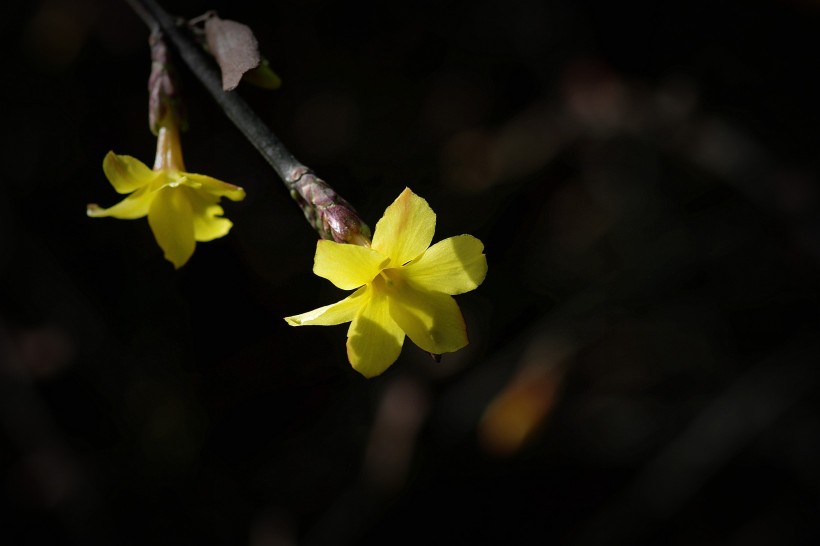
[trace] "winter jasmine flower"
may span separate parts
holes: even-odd
[[[314,261],[314,273],[329,280],[342,290],[356,290],[340,302],[284,319],[291,325],[335,325],[351,321],[347,339],[347,353],[351,366],[367,377],[377,376],[386,370],[398,357],[406,336],[427,352],[439,354],[457,351],[468,343],[465,323],[457,303],[452,296],[473,290],[485,279],[487,264],[481,241],[470,235],[461,235],[443,240],[430,247],[434,232],[436,216],[425,200],[406,189],[387,209],[377,224],[370,247],[319,240]]]
[[[223,217],[224,211],[218,203],[222,196],[237,202],[246,196],[242,188],[205,175],[187,172],[183,163],[178,129],[175,123],[166,123],[158,129],[157,151],[153,171],[140,161],[130,156],[107,153],[103,163],[104,173],[116,191],[122,194],[130,194],[125,199],[109,208],[101,208],[94,204],[88,205],[87,214],[92,217],[112,217],[122,219],[135,219],[147,216],[150,227],[166,258],[178,269],[185,264],[193,254],[196,242],[204,242],[225,236],[232,227],[231,221]]]

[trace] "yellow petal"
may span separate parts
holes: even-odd
[[[155,196],[155,194],[146,186],[136,191],[128,197],[111,207],[104,209],[95,204],[89,204],[87,207],[87,215],[91,217],[112,217],[120,219],[134,219],[143,217],[148,214],[149,208]]]
[[[382,254],[391,258],[391,267],[397,267],[417,257],[428,248],[434,235],[436,216],[425,200],[406,188],[402,193],[386,210],[383,216],[378,222],[375,229],[371,247]]]
[[[103,161],[103,169],[107,178],[117,192],[123,194],[130,193],[140,188],[148,186],[158,175],[142,162],[135,158],[125,155],[117,155],[112,152],[108,152]]]
[[[483,245],[481,241],[470,235],[461,235],[443,240],[430,247],[420,258],[402,269],[404,276],[417,286],[428,290],[452,295],[459,294],[473,290],[484,280],[487,272],[487,264],[486,257],[483,253]]]
[[[414,343],[426,351],[436,354],[453,352],[466,346],[468,342],[465,322],[457,304],[451,296],[437,292],[431,292],[417,289],[406,283],[395,283],[389,293],[390,315]]]
[[[202,189],[213,195],[226,197],[233,201],[239,201],[245,199],[245,192],[243,188],[217,179],[206,175],[185,172],[184,175],[190,180],[200,185]]]
[[[206,210],[203,214],[194,214],[194,236],[196,241],[205,242],[220,238],[228,234],[233,225],[229,219],[222,217],[223,209],[217,205],[213,205]]]
[[[318,240],[313,270],[316,275],[330,280],[333,284],[342,289],[349,290],[357,288],[371,281],[388,261],[388,258],[369,248],[356,245],[338,243],[328,240]]]
[[[163,249],[165,258],[173,263],[177,269],[186,263],[193,253],[195,246],[192,205],[185,187],[171,188],[166,188],[157,191],[148,214],[149,224],[159,245]]]
[[[233,225],[231,221],[226,218],[221,217],[224,213],[222,207],[216,203],[219,199],[219,197],[189,188],[183,188],[188,194],[192,205],[194,233],[195,240],[201,242],[210,241],[227,235]]]
[[[404,340],[405,334],[391,317],[389,311],[389,305],[386,296],[377,292],[373,292],[370,298],[353,320],[348,331],[347,350],[349,360],[354,369],[369,378],[376,376],[384,372],[399,356]]]
[[[340,302],[319,308],[309,312],[298,315],[284,318],[290,326],[314,325],[335,325],[351,321],[353,320],[356,314],[364,305],[369,297],[367,293],[367,287],[363,287]]]

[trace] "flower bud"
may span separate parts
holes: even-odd
[[[291,195],[303,211],[307,220],[317,231],[323,239],[328,239],[340,243],[356,244],[362,246],[369,246],[371,231],[351,205],[331,188],[328,184],[309,171],[305,171],[291,185]]]

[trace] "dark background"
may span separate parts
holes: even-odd
[[[191,126],[183,141],[187,167],[246,187],[247,200],[224,205],[235,226],[227,238],[199,245],[191,261],[178,272],[163,258],[145,220],[88,219],[85,204],[111,205],[119,199],[102,174],[102,158],[110,150],[152,162],[155,141],[147,126],[148,31],[123,1],[41,0],[2,3],[3,93],[0,189],[0,545],[534,544],[797,545],[820,541],[820,416],[818,406],[820,211],[817,152],[820,3],[814,1],[629,3],[515,0],[470,2],[164,1],[168,11],[190,18],[215,8],[222,17],[250,24],[284,85],[275,92],[240,86],[240,92],[296,156],[352,202],[371,226],[406,185],[427,199],[438,215],[436,240],[468,232],[485,242],[490,272],[479,290],[457,297],[467,322],[471,345],[437,363],[408,341],[397,363],[380,377],[367,381],[347,365],[344,327],[290,329],[281,318],[339,300],[344,294],[311,272],[316,237],[276,176],[185,68],[180,66]]]

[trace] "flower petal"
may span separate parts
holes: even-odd
[[[401,351],[405,336],[402,330],[390,316],[388,299],[385,295],[371,290],[372,295],[353,320],[348,331],[347,350],[348,358],[353,368],[366,377],[370,378],[379,375],[395,362]]]
[[[356,314],[366,303],[369,296],[367,293],[367,287],[363,287],[346,298],[336,303],[326,306],[298,315],[284,318],[290,326],[314,325],[335,325],[351,321],[353,320]]]
[[[156,192],[148,214],[149,224],[159,245],[163,249],[165,258],[173,263],[177,269],[186,263],[194,252],[195,244],[193,221],[193,208],[188,193],[188,188],[182,187],[174,188],[166,187]]]
[[[233,225],[231,221],[226,218],[221,217],[224,213],[223,209],[220,205],[216,204],[221,198],[189,187],[184,190],[188,193],[192,205],[193,215],[194,236],[196,241],[204,242],[225,236],[230,230]]]
[[[457,351],[467,345],[466,325],[457,303],[451,296],[437,292],[431,292],[417,289],[406,283],[396,283],[390,291],[390,315],[416,345],[431,353],[439,354]]]
[[[89,204],[87,207],[87,215],[91,217],[112,217],[120,219],[134,219],[143,217],[148,214],[150,205],[156,195],[148,190],[150,189],[146,186],[139,189],[123,200],[109,208],[101,208],[95,204]]]
[[[228,234],[233,225],[230,220],[220,216],[224,213],[222,208],[218,205],[209,206],[203,213],[195,213],[193,218],[194,234],[195,241],[205,242],[220,238]]]
[[[201,185],[202,189],[213,195],[226,197],[233,201],[240,201],[244,199],[246,194],[243,188],[217,179],[206,175],[186,172],[182,174],[192,181]]]
[[[420,258],[402,269],[403,275],[415,285],[430,291],[440,292],[452,295],[459,294],[473,290],[484,280],[487,272],[487,264],[486,257],[483,253],[484,246],[481,241],[470,235],[461,235],[443,240],[430,247]]]
[[[428,248],[434,235],[436,216],[425,200],[412,192],[408,187],[402,193],[386,210],[383,216],[378,222],[375,229],[371,247],[386,256],[391,257],[391,267],[398,267],[417,257]]]
[[[103,169],[107,178],[117,192],[123,194],[130,193],[140,188],[148,186],[158,175],[142,162],[132,156],[114,154],[110,150],[105,157],[103,163]]]
[[[381,270],[388,261],[387,257],[369,248],[357,245],[337,243],[329,240],[318,240],[313,270],[316,275],[327,279],[340,288],[346,290],[354,289],[370,282]]]

